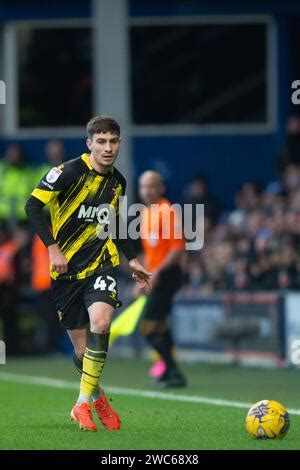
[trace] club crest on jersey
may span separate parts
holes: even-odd
[[[54,183],[59,177],[62,172],[63,171],[56,167],[53,167],[48,173],[46,177],[46,180],[50,183]]]

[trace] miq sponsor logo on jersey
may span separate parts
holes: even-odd
[[[88,221],[94,222],[97,217],[97,222],[101,225],[105,225],[110,223],[110,211],[108,207],[87,206],[85,204],[81,204],[78,214],[78,219],[83,219],[87,222]]]

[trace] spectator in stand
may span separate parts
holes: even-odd
[[[0,219],[10,226],[11,231],[15,229],[18,223],[27,221],[27,217],[24,210],[24,206],[31,187],[30,180],[30,169],[25,160],[22,148],[19,144],[15,143],[10,145],[9,145],[2,160],[0,160]]]
[[[295,289],[299,288],[298,281],[298,276],[297,265],[296,261],[297,259],[295,247],[291,238],[288,236],[282,240],[282,247],[278,255],[278,278],[277,282],[280,289]]]
[[[300,116],[294,115],[288,119],[286,131],[286,136],[285,141],[277,157],[276,162],[276,168],[280,175],[289,164],[300,166]]]
[[[191,204],[204,204],[205,208],[205,217],[211,219],[215,224],[221,212],[221,206],[213,196],[209,193],[208,183],[207,179],[203,175],[199,175],[188,185],[184,192],[184,203]]]
[[[36,292],[36,299],[37,309],[40,313],[40,317],[44,324],[45,336],[44,352],[56,352],[60,350],[59,345],[59,340],[62,334],[55,306],[52,298],[51,289],[51,280],[50,275],[48,250],[37,235],[35,234],[32,245],[32,270],[31,281],[33,290]]]
[[[300,188],[300,166],[298,166],[294,164],[289,164],[283,169],[282,173],[283,195],[287,196],[293,193],[293,191]]]
[[[45,160],[42,164],[37,167],[35,177],[34,186],[39,182],[42,177],[52,168],[61,165],[65,159],[65,150],[63,142],[59,140],[55,139],[51,139],[46,143],[45,148]]]
[[[16,275],[16,267],[15,263],[18,252],[25,246],[28,241],[27,231],[24,229],[17,229],[17,230],[13,237],[10,237],[4,227],[3,222],[0,225],[0,319],[2,319],[4,341],[5,341],[7,354],[17,354],[19,345],[18,340],[18,326],[16,305],[18,296],[18,290],[15,283]]]
[[[231,213],[223,214],[219,218],[216,226],[206,226],[204,247],[197,255],[189,256],[186,269],[187,291],[196,291],[206,294],[227,290],[255,290],[300,289],[300,166],[289,164],[285,168],[281,175],[281,180],[269,183],[264,191],[256,182],[245,182],[235,197],[235,208]]]
[[[266,250],[260,254],[257,259],[250,264],[251,286],[253,290],[259,290],[264,291],[275,290],[277,287],[277,271],[274,264],[272,257],[272,253],[270,250]]]
[[[235,199],[236,211],[243,213],[244,215],[260,207],[261,203],[261,198],[262,190],[261,186],[258,182],[246,181],[242,186],[239,192],[236,194]]]

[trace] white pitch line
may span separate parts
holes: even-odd
[[[249,409],[252,404],[250,403],[242,402],[220,399],[216,399],[199,396],[180,395],[178,394],[134,389],[110,386],[106,386],[105,390],[111,393],[123,395],[147,398],[153,398],[172,401],[196,403],[225,407],[244,409]],[[0,381],[14,382],[40,386],[44,386],[63,389],[78,390],[79,384],[75,382],[58,379],[30,375],[0,372]],[[288,410],[291,415],[300,415],[300,409],[289,409]]]

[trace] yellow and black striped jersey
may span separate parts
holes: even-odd
[[[107,205],[118,213],[119,197],[125,194],[126,186],[126,180],[114,166],[107,174],[98,173],[91,165],[88,159],[89,154],[85,153],[81,156],[52,169],[43,177],[36,189],[33,190],[32,195],[43,203],[50,204],[50,212],[53,237],[68,261],[68,273],[60,274],[55,271],[51,271],[51,278],[56,279],[83,279],[96,273],[119,265],[119,260],[118,250],[111,238],[99,239],[99,206]]]

